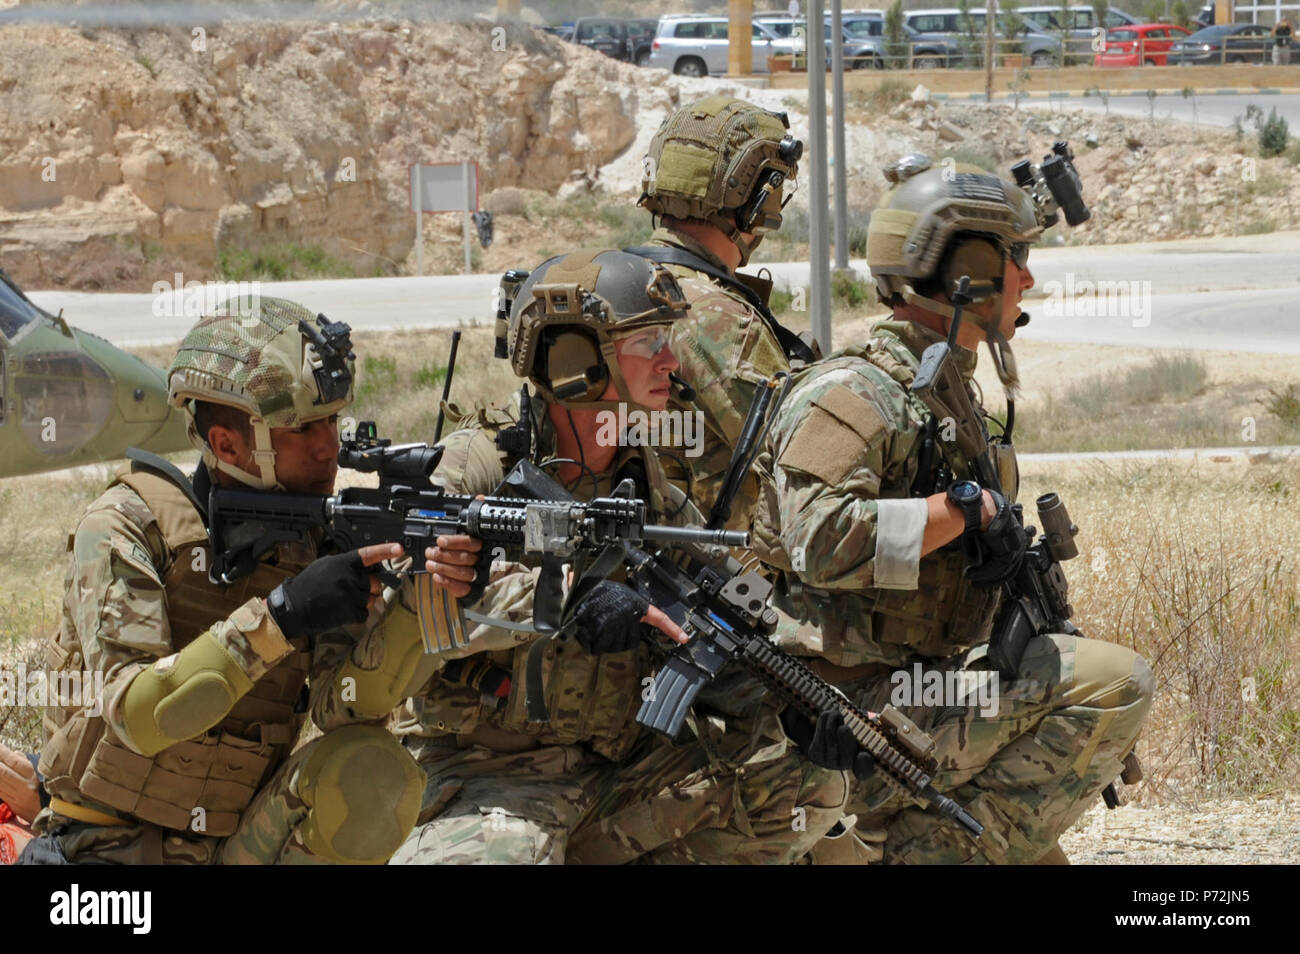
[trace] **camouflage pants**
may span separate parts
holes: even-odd
[[[986,829],[978,843],[934,811],[906,805],[875,778],[856,786],[847,810],[857,815],[860,832],[885,830],[884,861],[891,863],[1033,863],[1052,848],[1058,835],[1068,829],[1104,788],[1120,774],[1123,757],[1130,751],[1151,705],[1154,681],[1147,663],[1130,650],[1114,644],[1065,635],[1037,637],[1029,643],[1017,679],[1000,681],[996,715],[971,706],[910,705],[898,707],[934,738],[939,768],[933,784],[965,807]],[[861,704],[876,712],[890,701],[896,687],[889,676],[872,679],[852,693]],[[988,646],[981,646],[932,667],[942,671],[983,669]]]
[[[308,849],[304,843],[306,823],[311,810],[299,794],[301,771],[331,736],[323,736],[299,748],[271,777],[244,812],[236,831],[224,839],[190,831],[180,832],[145,823],[119,826],[97,826],[75,823],[51,831],[46,841],[55,840],[63,856],[73,864],[271,864],[310,865],[331,863]],[[398,843],[411,822],[399,823],[385,803],[391,779],[373,779],[374,790],[358,792],[366,801],[366,811],[353,814],[366,829],[355,836],[361,841],[377,839],[391,846]]]
[[[460,750],[424,741],[413,750],[430,778],[420,824],[389,863],[507,863],[530,864],[591,863],[785,863],[799,858],[839,819],[848,790],[842,773],[822,771],[808,764],[785,738],[773,711],[766,709],[743,723],[712,718],[700,725],[704,741],[675,744],[647,735],[628,758],[613,764],[577,746],[550,746],[512,755],[476,746]]]

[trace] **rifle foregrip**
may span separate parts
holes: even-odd
[[[984,828],[958,804],[933,788],[930,775],[910,757],[899,749],[874,723],[866,713],[846,699],[828,683],[798,660],[761,638],[747,640],[741,658],[751,671],[807,716],[816,719],[820,712],[833,706],[840,709],[859,743],[874,758],[883,778],[896,790],[934,806],[943,814],[957,822],[977,839]]]

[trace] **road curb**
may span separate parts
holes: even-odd
[[[1193,88],[1190,94],[1195,96],[1228,95],[1300,95],[1300,87],[1271,88]],[[1019,95],[1019,100],[1041,100],[1102,97],[1096,90],[1071,90],[1069,91],[1024,92]],[[985,101],[984,92],[966,93],[930,93],[930,99],[937,101]],[[1147,97],[1148,90],[1124,90],[1105,93],[1106,98]],[[1183,89],[1166,88],[1154,90],[1156,96],[1183,96]],[[1018,98],[1013,93],[993,93],[993,101],[1012,101]]]

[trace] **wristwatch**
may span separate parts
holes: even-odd
[[[965,532],[977,531],[981,528],[983,505],[983,490],[977,482],[970,480],[961,480],[951,484],[947,491],[948,500],[961,510],[965,519]]]

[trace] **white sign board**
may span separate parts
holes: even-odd
[[[477,162],[462,163],[414,164],[410,167],[410,201],[412,211],[429,212],[445,212],[478,211]]]

